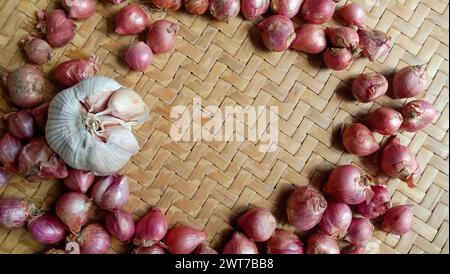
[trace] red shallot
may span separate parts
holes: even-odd
[[[365,119],[367,126],[371,129],[383,135],[394,135],[398,130],[402,124],[403,120],[402,114],[392,108],[386,107],[381,107],[368,114]]]
[[[306,186],[301,186],[296,189],[291,195],[288,201],[287,206],[287,216],[290,224],[294,226],[297,229],[303,231],[311,229],[319,223],[322,216],[327,206],[327,202],[322,194],[313,189]]]
[[[388,82],[386,78],[382,75],[377,73],[365,73],[360,75],[353,81],[352,88],[352,92],[354,97],[359,101],[364,103],[371,102],[382,96],[387,92],[388,88]]]
[[[60,197],[56,205],[56,214],[61,221],[69,228],[72,233],[77,233],[81,231],[81,227],[85,225],[89,218],[92,204],[91,200],[84,194],[76,192],[69,192]]]
[[[320,232],[316,232],[316,233],[308,237],[306,246],[307,244],[306,253],[309,254],[339,254],[340,252],[339,246],[337,240],[332,237]]]
[[[413,221],[413,205],[401,205],[399,206],[395,206],[387,210],[383,217],[382,224],[381,222],[381,227],[383,230],[396,235],[403,235],[410,231],[412,227]]]
[[[364,30],[358,29],[358,33],[360,41],[360,46],[362,49],[362,54],[367,57],[368,57],[370,61],[375,61],[384,56],[388,54],[393,45],[392,41],[390,36],[383,32],[378,30]]]
[[[379,150],[379,145],[372,133],[367,127],[360,123],[352,123],[354,124],[346,125],[342,134],[342,142],[345,148],[349,153],[354,154],[358,156],[366,156],[371,154]]]
[[[366,218],[353,218],[353,219],[349,228],[348,229],[348,233],[345,237],[345,240],[351,243],[355,246],[360,247],[365,247],[366,245],[370,240],[372,236],[372,233],[374,228],[370,220]]]
[[[247,19],[251,20],[259,16],[264,14],[268,9],[270,0],[241,0],[241,9],[243,16]]]
[[[86,171],[74,169],[69,169],[68,174],[68,175],[64,180],[65,185],[70,189],[77,192],[86,193],[90,187],[94,182],[95,178],[95,175],[90,171]]]
[[[278,52],[286,50],[289,47],[296,37],[296,35],[292,21],[288,18],[282,15],[273,15],[264,20],[258,24],[258,28],[261,33],[262,39],[265,45],[269,50]]]
[[[18,169],[19,173],[30,181],[47,180],[62,179],[68,176],[68,172],[64,161],[53,151],[49,147],[45,140],[39,139],[33,139],[25,146],[23,148],[19,156],[18,163]]]
[[[35,35],[30,35],[20,41],[20,42],[27,57],[30,61],[36,64],[43,64],[47,62],[52,58],[53,54],[53,50],[51,46],[45,40],[41,39]]]
[[[304,0],[301,8],[301,12],[304,19],[308,22],[314,24],[322,24],[331,19],[334,13],[336,7],[336,3],[332,0]]]
[[[321,231],[331,236],[338,238],[343,238],[347,234],[347,230],[351,224],[352,218],[352,212],[349,206],[342,202],[328,202],[328,205],[323,215],[319,224],[319,227]]]
[[[44,78],[42,74],[38,69],[33,66],[27,64],[8,74],[3,76],[3,83],[7,86],[8,90],[9,98],[12,102],[12,103],[21,108],[32,108],[37,106],[42,103],[44,99],[45,89],[45,82]]]
[[[95,75],[99,68],[100,64],[97,56],[93,55],[88,59],[69,60],[62,63],[57,66],[54,73],[57,81],[64,87],[71,87],[79,82],[84,79]]]
[[[27,228],[30,233],[35,240],[43,244],[51,245],[56,244],[64,240],[66,234],[66,230],[64,224],[57,218],[51,215],[46,214],[31,219],[28,224]]]
[[[389,176],[394,178],[398,178],[403,181],[406,182],[409,187],[415,187],[421,173],[421,169],[417,161],[411,151],[407,147],[400,144],[400,140],[397,136],[393,136],[391,140],[389,140],[387,144],[384,148],[382,152],[380,161],[381,167],[385,174]]]
[[[9,198],[0,200],[0,225],[7,229],[23,228],[28,220],[34,216],[38,214],[37,206],[30,202],[29,202],[24,199],[19,199]]]
[[[224,21],[227,22],[238,15],[240,10],[240,1],[238,0],[210,0],[209,9],[210,12],[213,17],[220,21]]]
[[[338,166],[332,171],[324,188],[325,192],[335,198],[347,204],[351,205],[355,205],[360,203],[364,201],[370,201],[373,195],[373,193],[370,187],[372,180],[368,175],[362,173],[362,171],[357,167],[353,165],[341,165],[343,166]]]
[[[148,45],[141,41],[134,44],[129,47],[125,54],[125,59],[128,65],[133,69],[139,71],[145,71],[146,68],[151,65],[153,58],[153,54],[151,49]]]
[[[367,218],[376,218],[384,214],[390,206],[390,194],[386,187],[375,185],[371,187],[373,195],[369,202],[364,201],[357,205],[356,204],[356,209],[358,213]]]
[[[37,16],[39,20],[38,24],[36,26],[45,36],[47,41],[51,47],[62,47],[70,43],[73,39],[75,35],[77,28],[74,21],[66,16],[65,11],[58,9],[50,11],[41,10],[37,12]]]
[[[433,121],[436,115],[436,110],[432,104],[424,100],[415,100],[410,102],[402,107],[401,112],[404,120],[401,126],[402,129],[411,132],[415,132],[421,130]]]
[[[92,223],[83,228],[78,235],[73,234],[68,237],[68,241],[66,244],[66,250],[68,245],[79,245],[81,254],[104,254],[108,253],[111,244],[111,240],[109,235],[105,229],[101,225],[97,223]]]
[[[218,252],[214,249],[210,247],[204,243],[201,243],[194,252],[194,254],[218,254]]]
[[[32,114],[35,121],[38,126],[41,130],[45,130],[46,122],[47,124],[48,113],[49,103],[44,103],[40,105],[32,110]]]
[[[341,249],[341,254],[362,254],[364,252],[364,248],[362,247],[358,247],[351,244]]]
[[[7,115],[9,132],[15,137],[23,140],[30,139],[35,135],[36,131],[35,123],[30,110],[22,110],[17,112]]]
[[[340,13],[343,18],[348,24],[357,26],[360,30],[365,28],[366,20],[366,12],[363,7],[356,3],[350,3],[341,8]]]
[[[313,54],[317,54],[322,52],[326,48],[327,44],[326,38],[324,30],[315,24],[305,24],[295,29],[296,37],[292,43],[291,42],[290,48],[292,48],[306,53]]]
[[[131,214],[121,209],[118,209],[111,212],[108,212],[105,218],[105,226],[109,233],[118,240],[123,242],[127,242],[133,238],[135,231],[135,226],[134,221]]]
[[[126,176],[115,175],[111,175],[106,177],[103,177],[96,182],[93,187],[91,191],[91,195],[94,201],[99,207],[103,209],[110,210],[118,209],[125,205],[128,200],[129,194],[129,190],[128,181]]]
[[[168,249],[171,254],[191,254],[202,242],[206,240],[207,236],[207,233],[187,226],[178,226],[169,230],[165,238],[165,244],[167,245]]]
[[[176,36],[179,30],[179,24],[166,20],[158,20],[149,26],[146,38],[147,39],[147,43],[150,47],[153,52],[154,53],[158,54],[162,53],[166,53],[170,51],[174,48],[176,40]]]
[[[94,15],[95,11],[95,0],[61,0],[62,4],[64,8],[67,12],[69,17],[75,19],[87,19]]]
[[[393,80],[392,92],[395,99],[399,99],[413,97],[421,96],[425,91],[427,84],[428,78],[425,70],[425,66],[406,66],[395,73]]]
[[[294,233],[283,230],[277,229],[274,234],[267,242],[267,254],[303,254],[303,244],[299,238]]]
[[[123,35],[137,34],[143,31],[146,27],[148,23],[148,19],[147,15],[144,11],[139,5],[133,4],[129,4],[123,7],[118,13],[115,18],[116,27],[115,30],[116,33]]]
[[[201,15],[205,13],[208,9],[209,5],[209,0],[184,0],[184,7],[186,11],[187,12],[192,14]]]
[[[135,235],[133,242],[136,246],[148,247],[158,243],[166,236],[168,228],[168,224],[166,218],[159,208],[151,208],[148,213],[139,220],[138,220],[136,224]]]
[[[177,10],[181,7],[182,1],[180,0],[150,0],[151,6],[153,8],[164,11],[171,10]]]
[[[324,51],[323,56],[323,60],[326,65],[331,69],[336,71],[343,70],[349,67],[354,60],[358,55],[358,51],[353,51],[353,52],[346,48],[328,48]]]
[[[243,214],[237,221],[239,226],[249,238],[256,242],[264,242],[268,240],[273,234],[275,230],[276,226],[276,220],[270,211],[266,208],[258,207],[254,207]]]
[[[340,27],[332,28],[334,27],[329,27],[325,29],[325,32],[330,42],[333,47],[342,48],[354,49],[358,47],[359,45],[359,38],[358,34],[354,29],[347,27]]]
[[[145,247],[139,247],[134,250],[134,254],[165,254],[165,251],[163,247],[162,247],[158,244],[154,244],[153,246]]]
[[[13,136],[8,132],[3,135],[3,136],[0,140],[0,161],[4,166],[5,170],[9,170],[14,171],[16,170],[16,164],[21,151],[23,147],[21,141]]]
[[[223,250],[223,254],[257,254],[259,253],[257,247],[253,241],[249,239],[243,234],[239,232],[234,232],[231,238],[226,244]]]
[[[303,2],[303,0],[271,0],[270,3],[270,7],[273,14],[282,15],[283,15],[289,18],[293,18],[299,12],[301,5]]]

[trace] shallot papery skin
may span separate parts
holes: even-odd
[[[45,82],[44,77],[40,71],[36,67],[26,64],[19,68],[8,74],[3,76],[3,83],[7,86],[9,98],[13,104],[21,108],[32,108],[37,106],[43,102],[45,94]]]
[[[365,121],[368,127],[373,130],[383,135],[394,135],[398,130],[402,124],[403,120],[402,114],[392,108],[386,107],[380,107],[366,116]]]
[[[289,47],[296,37],[295,29],[291,20],[285,16],[281,15],[274,15],[267,18],[257,25],[262,37],[263,42],[268,49],[272,51],[280,52],[285,50],[289,48]]]
[[[95,0],[62,0],[61,2],[64,8],[67,12],[69,17],[75,19],[87,19],[94,15],[95,11]]]
[[[194,254],[218,254],[218,252],[214,249],[208,246],[207,244],[203,243],[201,244],[200,244],[194,252]]]
[[[269,2],[273,2],[274,1],[266,0],[241,0],[241,11],[243,15],[245,18],[250,20],[262,15],[268,10],[269,6]]]
[[[44,40],[34,35],[30,35],[20,41],[26,56],[27,56],[28,60],[36,64],[43,64],[47,62],[52,58],[53,54],[53,48]]]
[[[126,176],[114,175],[109,175],[111,176],[103,177],[98,180],[94,185],[91,191],[91,195],[94,201],[100,208],[109,210],[120,209],[128,201],[129,195],[129,188],[128,181]]]
[[[308,237],[306,247],[307,245],[306,252],[308,254],[340,254],[340,251],[338,243],[334,238],[325,234],[320,232],[317,232]]]
[[[376,186],[371,186],[371,188],[373,195],[370,201],[364,201],[357,205],[356,206],[356,211],[364,217],[369,218],[376,218],[384,214],[390,206],[390,194],[388,190],[383,186],[374,185]]]
[[[0,167],[0,188],[4,186],[8,183],[9,178],[8,174],[4,168],[2,167]]]
[[[108,212],[105,218],[105,225],[110,234],[118,240],[123,242],[127,242],[133,238],[135,231],[135,226],[134,221],[131,214],[121,209],[118,209],[111,212]]]
[[[148,45],[141,41],[131,45],[128,49],[125,54],[125,59],[128,65],[133,69],[139,71],[145,71],[147,67],[151,65],[153,58],[153,53],[151,49]]]
[[[165,238],[165,244],[167,245],[168,249],[171,254],[191,254],[202,242],[206,240],[207,236],[207,233],[187,226],[178,226],[169,230]]]
[[[220,21],[224,21],[227,22],[238,15],[240,10],[240,1],[238,0],[210,0],[209,9],[210,12],[213,17]]]
[[[193,14],[199,15],[203,14],[208,10],[209,4],[209,0],[184,0],[184,7],[186,11],[187,12]]]
[[[345,148],[349,153],[354,154],[358,156],[366,156],[378,151],[380,147],[377,141],[370,130],[364,125],[360,123],[354,123],[346,126],[345,127],[342,134],[342,142]]]
[[[370,61],[375,61],[383,57],[388,54],[393,45],[392,41],[390,36],[383,32],[378,30],[370,30],[366,29],[364,30],[358,29],[358,33],[360,40],[360,46],[362,49],[362,54],[367,57],[368,57]]]
[[[179,24],[172,22],[168,20],[158,20],[149,26],[146,38],[147,43],[150,47],[153,53],[157,54],[166,53],[172,50],[175,46],[176,40],[176,36],[179,30]]]
[[[305,231],[311,229],[319,223],[322,216],[327,206],[327,202],[322,194],[313,189],[306,186],[301,186],[296,189],[291,195],[288,201],[286,210],[289,223],[297,229],[301,231]]]
[[[335,198],[349,205],[355,205],[360,203],[364,201],[370,200],[373,194],[370,186],[372,183],[372,179],[366,175],[357,167],[353,165],[342,165],[336,167],[331,173],[324,188],[325,192]]]
[[[25,227],[26,222],[33,216],[37,214],[37,207],[32,203],[24,199],[7,198],[0,200],[0,225],[7,229],[14,229],[21,228]]]
[[[370,220],[366,218],[353,218],[353,219],[349,228],[348,229],[348,233],[345,237],[345,240],[349,242],[358,247],[365,247],[366,245],[370,240],[372,236],[373,230],[374,228]]]
[[[424,93],[427,85],[428,78],[427,74],[425,70],[425,66],[407,66],[401,69],[395,73],[393,80],[392,92],[395,99],[399,99],[420,96]]]
[[[329,27],[325,29],[325,32],[330,42],[333,47],[342,48],[346,48],[353,49],[358,47],[359,45],[359,38],[358,34],[354,29],[347,27]]]
[[[436,115],[436,109],[432,104],[427,101],[423,100],[415,100],[408,103],[401,108],[401,113],[404,120],[401,126],[402,129],[409,132],[415,132],[421,130],[433,121]]]
[[[299,238],[294,233],[283,230],[277,229],[274,234],[267,242],[267,246],[266,253],[269,254],[303,254],[304,251],[303,244]]]
[[[32,219],[29,221],[27,229],[35,240],[43,244],[51,245],[52,244],[56,244],[64,240],[66,234],[66,230],[64,224],[57,218],[51,215],[46,214]]]
[[[64,184],[70,189],[77,192],[86,193],[90,187],[94,182],[95,178],[95,175],[90,171],[86,171],[74,169],[69,169],[68,174],[68,175],[64,180]]]
[[[323,215],[319,224],[319,229],[323,232],[331,236],[338,238],[343,238],[347,234],[347,230],[351,224],[352,218],[352,212],[349,206],[342,202],[328,202],[328,205]]]
[[[283,15],[289,18],[293,18],[299,12],[301,5],[303,2],[303,0],[271,0],[270,3],[270,7],[273,14],[282,15]]]
[[[8,132],[6,132],[0,139],[0,161],[4,166],[5,170],[9,170],[15,171],[18,158],[23,146],[20,140],[16,138]]]
[[[242,215],[237,221],[239,226],[249,238],[256,242],[264,242],[268,240],[273,234],[275,230],[276,226],[276,220],[270,211],[266,208],[256,207],[249,210]]]
[[[46,122],[47,122],[48,114],[49,103],[44,103],[40,105],[32,110],[32,114],[35,121],[38,126],[41,130],[45,130]]]
[[[25,146],[23,148],[19,156],[18,163],[18,170],[20,174],[30,181],[47,180],[62,179],[68,176],[68,171],[64,161],[53,151],[52,151],[44,139],[33,139]]]
[[[92,223],[83,228],[78,235],[73,235],[69,236],[68,243],[75,243],[79,245],[81,254],[107,254],[111,245],[111,239],[109,235],[105,229],[100,224],[96,223]]]
[[[291,42],[290,48],[291,48],[307,53],[312,54],[316,54],[320,53],[326,49],[327,43],[326,36],[324,30],[315,24],[305,24],[295,29],[296,37],[292,43]]]
[[[147,15],[142,8],[138,5],[133,4],[129,4],[123,7],[117,14],[115,18],[116,27],[115,32],[122,35],[126,35],[137,34],[143,31],[146,27],[148,23],[148,19]]]
[[[35,123],[30,110],[22,110],[17,112],[10,114],[9,113],[7,117],[8,121],[8,128],[10,133],[15,137],[21,139],[31,139],[35,135],[36,131]]]
[[[61,196],[56,205],[56,214],[61,221],[66,224],[69,229],[72,233],[76,233],[80,232],[82,226],[86,224],[90,215],[91,208],[92,204],[91,200],[84,194],[76,192],[69,192]]]
[[[154,207],[149,210],[142,218],[138,220],[136,224],[135,235],[133,242],[136,246],[148,247],[152,246],[162,240],[166,236],[168,229],[168,224],[166,218],[159,208]]]
[[[166,254],[166,253],[163,247],[162,248],[159,244],[155,244],[155,245],[147,247],[139,247],[134,250],[134,254]]]
[[[353,52],[346,48],[327,48],[323,53],[323,60],[327,67],[333,70],[334,70],[338,71],[347,69],[351,64],[357,56],[357,54]]]
[[[332,0],[304,0],[301,9],[301,13],[303,17],[308,23],[317,24],[322,24],[326,22],[331,19],[334,13],[336,7],[336,3]]]
[[[382,223],[381,224],[381,228],[385,231],[393,234],[402,236],[410,231],[412,227],[414,214],[412,205],[402,205],[398,206],[395,206],[387,210],[383,217]]]
[[[251,240],[249,239],[243,234],[239,232],[234,232],[231,238],[226,244],[223,250],[223,254],[259,254],[256,244]]]
[[[36,27],[45,35],[47,41],[51,47],[62,47],[70,43],[73,39],[75,35],[77,28],[74,21],[66,16],[65,11],[58,9],[50,11],[41,10],[37,12],[37,14],[39,21]]]
[[[164,11],[169,10],[177,10],[181,7],[182,1],[180,0],[150,0],[151,6],[156,9]]]
[[[350,3],[341,8],[340,13],[342,17],[348,24],[357,26],[358,28],[363,29],[365,28],[366,20],[366,12],[363,7],[356,3]]]
[[[382,96],[387,92],[388,88],[388,81],[383,75],[376,73],[370,72],[372,73],[367,73],[361,74],[353,81],[352,86],[352,93],[355,98],[359,101],[365,103],[371,102]]]
[[[98,71],[100,64],[97,56],[92,55],[89,59],[85,59],[69,60],[62,63],[57,66],[54,73],[55,77],[59,84],[65,87],[70,87],[78,83],[84,79],[96,75],[94,74]]]
[[[417,161],[411,151],[407,147],[400,144],[400,140],[397,136],[393,136],[388,142],[384,148],[382,152],[380,160],[381,168],[384,172],[387,175],[394,178],[398,178],[403,181],[407,183],[408,186],[412,188],[415,187],[418,180],[422,171]]]

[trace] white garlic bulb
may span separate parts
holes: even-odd
[[[46,136],[49,146],[71,167],[82,170],[89,170],[98,175],[107,175],[115,173],[125,165],[140,149],[136,139],[131,131],[131,125],[142,122],[148,117],[149,109],[139,95],[133,91],[123,87],[118,83],[110,78],[99,76],[95,76],[86,79],[74,86],[63,91],[56,95],[50,104],[48,114],[48,119],[46,127]],[[116,94],[120,94],[122,98],[127,93],[135,104],[135,113],[130,114],[129,108],[121,117],[120,101],[116,100],[112,102]],[[130,99],[125,99],[122,104],[129,106]],[[108,109],[111,104],[115,104],[114,112]]]

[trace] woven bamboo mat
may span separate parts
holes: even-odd
[[[291,229],[285,222],[281,209],[287,193],[296,186],[311,184],[319,186],[325,182],[327,175],[334,165],[353,162],[375,173],[376,168],[363,162],[360,158],[344,153],[335,133],[343,121],[350,117],[358,117],[381,105],[400,106],[406,102],[383,97],[372,105],[355,103],[349,95],[351,78],[364,71],[375,71],[387,74],[406,65],[425,64],[431,80],[425,98],[433,103],[440,114],[431,125],[417,134],[401,133],[401,139],[416,155],[424,171],[417,188],[411,189],[397,180],[390,180],[387,185],[393,196],[393,203],[409,203],[415,206],[414,230],[401,238],[377,231],[367,249],[367,253],[449,253],[449,221],[448,213],[449,135],[448,131],[449,115],[449,52],[449,9],[447,0],[357,0],[369,13],[368,26],[385,31],[392,37],[395,44],[389,55],[380,62],[371,63],[364,59],[358,59],[347,71],[333,72],[323,67],[320,60],[289,50],[283,53],[271,53],[262,48],[253,27],[255,23],[238,17],[227,24],[218,22],[207,15],[197,17],[181,11],[176,13],[150,12],[151,21],[161,18],[180,21],[181,29],[175,52],[168,54],[155,56],[153,65],[145,74],[131,71],[120,57],[123,49],[138,37],[120,36],[113,33],[114,14],[124,5],[110,6],[98,1],[96,14],[88,20],[78,23],[78,32],[70,46],[56,50],[54,58],[41,68],[47,74],[59,63],[68,59],[86,57],[93,53],[100,57],[102,64],[99,74],[109,76],[138,91],[153,110],[150,120],[135,130],[143,150],[123,169],[130,179],[131,197],[125,208],[137,218],[145,213],[150,206],[158,206],[167,214],[171,224],[184,223],[207,231],[213,247],[220,249],[235,226],[235,218],[251,205],[270,207],[279,217],[284,228]],[[260,153],[254,142],[174,142],[169,136],[171,121],[169,114],[171,106],[192,104],[192,97],[202,97],[204,105],[232,106],[270,105],[279,107],[279,147],[275,152]],[[14,69],[24,64],[23,56],[17,45],[19,40],[34,29],[37,9],[54,8],[57,1],[41,0],[0,0],[0,73]],[[0,197],[26,197],[51,208],[64,189],[60,182],[29,183],[15,176],[8,186],[0,189]],[[35,242],[25,230],[8,231],[0,227],[0,253],[30,253],[42,251],[45,247]],[[6,88],[0,87],[0,115],[13,109],[1,97]],[[129,251],[127,247],[115,241],[111,252],[118,253]],[[49,82],[49,93],[55,92]]]

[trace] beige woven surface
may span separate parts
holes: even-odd
[[[68,59],[84,57],[94,53],[100,57],[102,64],[99,74],[109,76],[139,92],[153,109],[150,120],[135,130],[143,149],[123,171],[130,177],[131,196],[126,208],[137,218],[145,213],[150,206],[158,206],[167,214],[170,224],[183,223],[208,231],[211,244],[220,250],[235,226],[235,218],[251,205],[270,207],[284,223],[282,204],[287,193],[296,186],[309,184],[321,186],[334,165],[353,162],[375,173],[376,168],[351,155],[344,153],[335,133],[345,119],[351,116],[358,117],[381,105],[400,106],[406,102],[383,97],[373,104],[358,104],[349,97],[351,78],[364,71],[375,71],[387,74],[406,65],[425,64],[431,80],[425,98],[434,103],[439,114],[431,126],[416,134],[402,133],[401,140],[413,151],[424,170],[422,177],[417,188],[411,189],[398,180],[391,179],[388,184],[394,203],[412,203],[415,209],[413,230],[401,238],[377,231],[365,252],[376,253],[448,253],[449,155],[448,116],[449,76],[449,18],[448,0],[407,1],[379,0],[375,6],[373,0],[357,0],[369,13],[368,26],[385,31],[392,36],[395,44],[389,55],[380,62],[371,63],[364,59],[358,59],[347,71],[333,72],[323,67],[320,60],[289,50],[283,53],[270,53],[263,49],[252,27],[254,23],[238,17],[227,24],[218,22],[206,15],[199,17],[180,11],[175,13],[149,12],[151,21],[163,17],[181,22],[181,29],[175,52],[168,54],[155,56],[153,64],[145,74],[130,71],[120,56],[124,48],[138,37],[113,34],[113,17],[121,6],[109,6],[98,1],[96,14],[88,20],[79,23],[76,37],[70,45],[56,50],[54,58],[41,69],[48,74],[59,63]],[[274,152],[261,154],[253,142],[173,142],[169,136],[171,120],[168,116],[172,105],[191,105],[192,97],[202,97],[204,105],[271,105],[279,107],[279,148]],[[0,0],[0,72],[12,70],[24,64],[23,56],[17,45],[21,37],[34,30],[37,9],[56,7],[52,0]],[[61,182],[29,183],[15,176],[7,187],[0,188],[0,197],[27,197],[50,208],[64,189]],[[0,228],[0,253],[30,253],[45,250],[24,230],[10,231]],[[0,114],[13,110],[1,96],[6,88],[0,87]],[[129,252],[126,246],[114,241],[112,253]],[[293,229],[285,224],[284,228]]]

